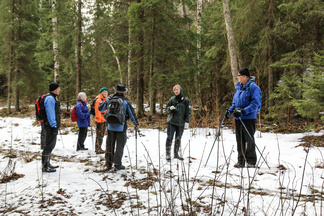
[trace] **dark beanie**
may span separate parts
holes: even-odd
[[[240,75],[244,75],[248,77],[250,77],[249,69],[248,68],[244,68],[240,70],[239,73]]]
[[[59,87],[59,84],[52,82],[51,82],[49,86],[49,91],[53,91]]]

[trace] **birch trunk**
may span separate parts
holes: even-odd
[[[53,33],[53,42],[54,60],[54,82],[59,82],[59,59],[58,55],[59,53],[58,49],[57,36],[58,35],[57,30],[57,17],[55,16],[52,17]],[[56,6],[56,0],[53,0],[52,3],[52,13],[55,14]]]
[[[118,69],[120,76],[120,83],[123,83],[122,73],[121,71],[120,62],[116,53],[113,45],[111,41],[107,40],[107,41],[111,48],[115,57],[117,64]]]
[[[196,96],[196,98],[198,105],[200,111],[202,108],[201,94],[200,87],[199,79],[201,70],[201,25],[202,7],[202,0],[197,0],[197,73],[195,77]]]
[[[227,33],[228,47],[230,56],[231,68],[231,73],[233,77],[233,81],[234,85],[238,82],[237,74],[239,69],[238,66],[238,61],[235,45],[234,36],[231,22],[231,18],[229,4],[228,0],[222,0],[223,4],[223,9],[225,21],[226,29]]]

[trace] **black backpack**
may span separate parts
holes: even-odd
[[[113,97],[109,102],[107,111],[104,115],[104,117],[109,124],[115,125],[119,125],[124,123],[125,121],[125,115],[123,109],[123,99],[121,98]]]
[[[97,98],[95,98],[92,103],[91,106],[90,113],[91,115],[95,116],[95,105]]]
[[[48,94],[44,94],[41,96],[39,96],[35,103],[36,119],[39,121],[44,121],[46,117],[45,107],[44,103],[45,99]]]

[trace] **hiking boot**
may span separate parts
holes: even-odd
[[[55,169],[60,167],[57,165],[53,165],[49,164],[48,167],[52,169]]]
[[[244,166],[242,163],[238,162],[233,166],[236,168],[243,168]]]
[[[178,155],[175,155],[174,158],[180,160],[184,160],[184,158]]]
[[[171,152],[170,154],[171,150],[171,147],[170,146],[166,146],[166,160],[169,161],[171,160]]]
[[[76,151],[83,150],[88,150],[88,148],[79,148],[81,149],[77,149]]]
[[[45,165],[42,169],[42,172],[56,172],[56,169],[50,168],[49,166],[45,167]]]
[[[115,170],[125,170],[125,166],[121,165],[117,165],[119,166],[115,166]]]
[[[255,168],[257,167],[253,164],[247,164],[247,168]]]

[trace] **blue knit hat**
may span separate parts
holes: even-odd
[[[100,93],[101,93],[106,90],[108,93],[109,95],[109,91],[108,88],[104,87],[100,89]]]

